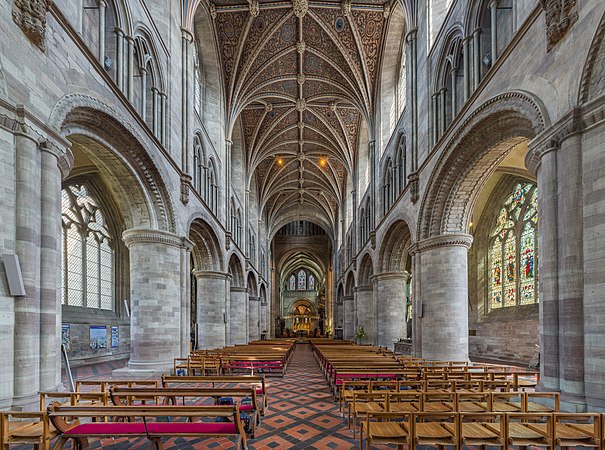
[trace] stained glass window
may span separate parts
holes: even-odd
[[[308,290],[315,290],[315,278],[313,274],[309,274],[308,281]]]
[[[517,183],[512,191],[505,199],[490,234],[490,242],[487,254],[488,266],[488,306],[490,310],[503,307],[536,303],[538,299],[537,280],[536,250],[537,239],[536,235],[537,215],[537,188],[532,183]]]
[[[85,185],[70,185],[62,191],[62,234],[63,248],[61,266],[62,274],[61,281],[62,285],[61,294],[62,304],[111,310],[114,306],[113,297],[113,260],[114,254],[111,245],[112,239],[99,205],[90,194]]]
[[[289,290],[293,291],[296,290],[296,278],[294,274],[293,273],[290,277],[289,282]]]
[[[305,271],[301,269],[298,273],[298,290],[306,290],[306,273]]]

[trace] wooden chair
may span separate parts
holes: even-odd
[[[549,414],[546,415],[538,413],[508,413],[506,416],[507,422],[506,426],[507,434],[507,444],[514,447],[526,448],[531,446],[540,447],[545,447],[554,450],[553,415]]]
[[[441,449],[444,446],[451,446],[456,450],[460,450],[460,436],[459,432],[460,428],[459,423],[460,418],[459,414],[454,412],[444,413],[419,412],[412,415],[412,433],[414,446],[423,445],[436,446]]]
[[[507,392],[512,390],[512,382],[508,380],[479,380],[480,386],[480,390],[485,391],[496,391]]]
[[[33,450],[50,450],[51,439],[57,436],[59,432],[50,422],[48,416],[45,412],[0,412],[0,448],[3,450],[8,450],[11,444],[26,444],[33,445]],[[17,420],[10,420],[12,418]]]
[[[444,392],[436,391],[437,392],[427,391],[423,393],[423,411],[428,412],[447,412],[454,411],[456,406],[456,393],[448,391]]]
[[[491,396],[489,392],[457,392],[456,395],[455,411],[463,413],[479,413],[491,411]]]
[[[393,392],[389,393],[383,407],[385,411],[394,412],[412,412],[423,411],[423,395],[421,392],[409,391],[401,391],[399,392]]]
[[[348,403],[352,401],[355,392],[370,392],[370,380],[361,380],[359,381],[344,381],[340,388],[339,401],[339,412],[344,413],[343,409]]]
[[[481,391],[481,380],[456,380],[452,385],[452,391],[460,393],[461,392],[474,392]]]
[[[515,413],[524,412],[524,397],[523,393],[517,392],[491,392],[491,412],[500,412]]]
[[[563,413],[556,413],[554,416],[554,429],[555,445],[559,446],[561,449],[581,447],[601,448],[602,436],[602,430],[601,415],[596,413],[577,413],[573,414]]]
[[[353,402],[349,404],[350,406],[348,418],[348,428],[351,429],[351,422],[353,426],[354,438],[356,435],[357,417],[362,416],[369,412],[380,412],[384,410],[383,406],[388,396],[388,392],[383,392],[379,393],[354,393]]]
[[[360,423],[359,449],[363,449],[363,436],[366,435],[366,442],[365,449],[369,450],[372,443],[377,445],[386,444],[395,444],[399,450],[403,450],[403,445],[410,445],[412,440],[410,432],[410,426],[412,421],[411,414],[402,412],[368,412],[365,419]]]
[[[560,394],[555,392],[526,392],[524,396],[524,406],[523,410],[527,412],[545,413],[560,412]],[[544,399],[549,405],[532,401],[536,399]],[[549,406],[551,402],[553,406]]]
[[[486,446],[494,446],[506,449],[507,445],[506,441],[507,431],[506,427],[507,421],[504,413],[460,413],[460,447],[465,446],[478,446],[481,450],[485,450]]]

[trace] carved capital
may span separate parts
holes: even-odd
[[[43,51],[47,48],[45,46],[46,16],[52,4],[52,0],[15,0],[12,15],[14,21],[22,30],[29,39]]]
[[[210,2],[209,5],[209,13],[212,19],[216,19],[217,15],[217,12],[216,7],[214,3]]]
[[[351,11],[352,0],[342,0],[341,7],[341,14],[346,17],[350,15]]]
[[[185,246],[182,238],[172,233],[160,230],[136,228],[123,231],[122,238],[128,248],[136,244],[160,244],[182,248]]]
[[[386,272],[372,276],[378,282],[386,281],[391,280],[403,280],[406,284],[409,279],[411,275],[406,271],[401,272]]]
[[[420,253],[438,248],[445,247],[458,246],[470,249],[474,238],[468,234],[451,234],[441,235],[429,238],[415,244],[410,247],[410,254]]]
[[[197,280],[202,279],[206,279],[210,278],[212,279],[227,280],[231,280],[232,276],[228,273],[213,271],[195,270],[191,272]]]
[[[419,176],[417,172],[410,174],[408,177],[408,183],[410,187],[410,197],[413,204],[417,203],[419,199]]]
[[[259,15],[260,11],[259,1],[257,0],[248,0],[250,13],[252,17],[256,17]]]

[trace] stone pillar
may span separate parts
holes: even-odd
[[[143,67],[139,68],[141,75],[141,117],[143,121],[147,121],[147,70]]]
[[[417,250],[418,246],[414,243],[409,251],[412,257],[412,276],[414,281],[411,294],[412,298],[412,355],[415,357],[421,357],[422,349],[422,330],[420,324],[422,319],[419,313],[422,307],[420,302],[421,294],[420,288],[421,284],[417,281],[420,279],[420,273],[421,255]]]
[[[261,332],[266,330],[268,331],[268,302],[261,299],[260,306],[260,326]]]
[[[393,344],[401,338],[406,337],[406,323],[405,319],[406,303],[405,292],[406,294],[406,284],[409,278],[409,273],[405,272],[393,272],[380,274],[375,276],[377,282],[376,309],[377,324],[376,337],[376,345],[386,347],[393,350]]]
[[[128,81],[127,86],[127,96],[128,100],[132,103],[134,96],[134,68],[135,64],[134,57],[134,39],[130,36],[126,37],[127,45],[127,77]]]
[[[231,286],[230,289],[229,320],[230,328],[230,338],[229,345],[245,344],[248,342],[247,329],[247,290],[245,287]]]
[[[116,82],[119,89],[124,93],[124,71],[125,67],[124,60],[124,40],[125,42],[124,32],[120,28],[116,28],[115,31],[117,37],[116,60]]]
[[[248,300],[249,309],[248,324],[248,341],[260,340],[260,298],[256,297],[250,296]]]
[[[433,237],[418,243],[414,251],[421,253],[420,276],[416,280],[421,286],[421,297],[416,297],[415,313],[418,317],[422,335],[421,350],[422,356],[430,360],[445,360],[468,361],[468,251],[472,243],[472,236],[465,234],[451,234]]]
[[[193,273],[196,279],[197,287],[197,307],[198,329],[198,340],[200,349],[211,349],[222,348],[226,346],[225,337],[225,303],[226,283],[231,278],[228,273],[205,271],[200,270]]]
[[[451,107],[452,121],[453,121],[456,115],[457,111],[457,96],[456,73],[456,68],[452,67],[450,74],[452,86],[451,99]]]
[[[131,356],[126,371],[130,372],[150,374],[168,371],[172,368],[174,357],[181,351],[181,291],[180,268],[181,258],[180,251],[183,245],[182,239],[171,233],[158,230],[136,228],[124,231],[123,238],[130,252],[131,320]]]
[[[191,329],[191,281],[190,277],[191,271],[191,260],[190,255],[193,248],[193,244],[187,237],[182,237],[182,245],[180,253],[180,264],[181,268],[180,275],[181,309],[181,322],[180,353],[180,357],[187,357],[191,349],[191,337],[190,333]]]
[[[355,334],[361,325],[363,327],[367,338],[363,343],[374,343],[374,306],[373,286],[371,285],[359,286],[355,288],[357,301],[356,299],[357,308],[356,313],[357,322],[355,328]]]
[[[409,51],[410,70],[409,75],[409,90],[412,115],[411,116],[412,124],[410,145],[411,143],[412,155],[411,168],[412,172],[416,171],[418,166],[418,71],[417,28],[412,28],[406,36],[406,41],[408,45]]]
[[[181,109],[182,133],[181,137],[182,143],[181,168],[183,172],[190,173],[189,166],[189,156],[190,152],[189,137],[189,110],[190,92],[193,92],[190,88],[191,79],[190,74],[190,60],[189,56],[190,52],[190,45],[194,38],[187,29],[181,28],[182,55],[181,68],[182,72],[181,91],[181,96],[182,102]]]
[[[62,245],[61,206],[61,187],[62,173],[58,166],[56,148],[43,144],[41,156],[41,180],[40,185],[41,195],[40,262],[40,390],[56,390],[61,383],[61,355],[60,351],[62,315],[60,295],[60,262]]]
[[[104,66],[105,48],[105,26],[106,12],[107,4],[105,0],[99,0],[99,18],[98,16],[99,24],[99,32],[98,53],[98,57],[100,62],[102,66]]]
[[[355,339],[355,316],[356,314],[354,308],[354,295],[343,296],[343,338],[349,340]]]
[[[154,86],[151,88],[152,92],[152,128],[153,134],[159,137],[159,127],[158,129],[160,112],[159,109],[159,93],[157,88]]]
[[[39,366],[40,344],[40,263],[39,247],[40,243],[40,205],[39,188],[41,176],[41,161],[37,141],[24,130],[15,133],[16,152],[15,157],[16,191],[15,214],[16,232],[15,250],[20,260],[26,296],[14,298],[15,325],[14,330],[14,394],[12,408],[17,410],[30,407],[37,402],[40,379]]]
[[[582,135],[580,130],[575,130],[560,140],[557,159],[558,208],[557,213],[559,237],[558,265],[559,323],[560,374],[561,382],[562,400],[576,403],[585,404],[584,393],[584,327],[583,304],[584,279],[583,262],[583,197],[582,174]]]
[[[470,51],[472,36],[466,36],[463,41],[463,68],[464,84],[463,82],[464,90],[464,102],[466,102],[470,95],[470,61]]]
[[[546,148],[539,149],[531,148],[528,157],[537,152],[538,165],[534,168],[527,164],[537,175],[539,220],[538,225],[538,249],[539,305],[540,319],[541,359],[540,364],[542,389],[559,391],[560,387],[559,378],[559,305],[558,300],[559,296],[558,271],[559,258],[558,253],[558,228],[557,147],[549,144]]]
[[[482,29],[478,28],[474,30],[472,38],[473,40],[473,89],[476,90],[480,82],[481,76],[481,63],[482,65],[480,50],[480,38],[481,30]]]
[[[491,66],[493,67],[498,57],[497,50],[497,20],[498,0],[493,0],[489,5],[490,10],[491,26],[491,58],[492,62]]]

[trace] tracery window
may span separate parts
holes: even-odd
[[[537,256],[537,188],[531,183],[517,183],[513,191],[506,199],[498,214],[495,226],[491,230],[488,250],[489,286],[489,309],[536,303],[538,299],[536,262]]]
[[[308,290],[315,290],[316,286],[315,278],[313,274],[309,274],[308,281]]]
[[[93,198],[84,184],[67,186],[62,192],[62,240],[63,248],[61,262],[61,304],[110,310],[114,309],[113,293],[114,287],[113,267],[114,263],[114,251],[112,247],[112,238],[100,206],[97,201]]]
[[[307,285],[306,282],[306,273],[305,271],[301,269],[298,273],[298,290],[306,290]]]
[[[194,49],[193,55],[194,75],[194,107],[197,113],[201,116],[202,112],[202,74],[197,45],[196,45]]]
[[[289,279],[289,290],[292,291],[296,290],[296,278],[294,274],[292,274]]]

